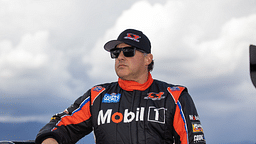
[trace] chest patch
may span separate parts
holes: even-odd
[[[120,100],[121,94],[111,93],[113,94],[108,94],[106,93],[103,98],[102,101],[102,103],[118,103]]]
[[[147,94],[149,95],[148,96],[143,98],[145,99],[158,100],[164,99],[165,97],[163,94],[165,93],[163,92],[156,93],[152,92]]]

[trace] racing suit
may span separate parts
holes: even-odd
[[[40,130],[36,138],[36,143],[40,143],[47,138],[55,138],[60,144],[68,144],[75,143],[83,137],[93,131],[96,139],[95,142],[98,144],[179,144],[206,144],[205,139],[201,123],[194,104],[186,88],[182,86],[176,86],[157,80],[153,80],[150,74],[146,83],[142,84],[132,81],[126,81],[119,78],[117,82],[108,83],[96,86],[89,90],[82,96],[77,99],[74,103],[63,112],[53,116],[50,122]]]

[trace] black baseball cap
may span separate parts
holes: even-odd
[[[151,53],[151,45],[150,41],[146,35],[145,35],[140,31],[133,29],[126,29],[118,36],[117,40],[111,40],[107,42],[104,46],[104,49],[109,52],[110,50],[115,48],[118,44],[124,43],[135,47],[144,51],[147,53]]]

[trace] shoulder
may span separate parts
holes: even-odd
[[[95,90],[108,89],[112,87],[118,86],[118,82],[116,81],[117,82],[104,83],[93,86],[91,90]]]
[[[91,88],[85,93],[84,92],[83,96],[79,97],[76,101],[78,102],[76,103],[80,103],[86,99],[92,96],[93,95],[97,95],[101,93],[107,89],[112,88],[110,87],[114,87],[119,83],[115,82],[111,82],[109,83],[105,83],[96,85]]]
[[[180,97],[187,97],[189,95],[188,92],[187,88],[186,87],[182,85],[172,84],[162,81],[158,80],[154,80],[154,84],[155,86],[153,87],[159,87],[160,89],[164,89],[168,92],[167,93],[171,94],[169,95],[172,96],[175,101],[177,102]]]
[[[171,88],[173,90],[178,90],[178,88],[184,88],[184,90],[188,90],[187,89],[185,86],[181,85],[173,84],[165,82],[160,80],[154,79],[154,82],[152,82],[156,85],[162,86],[167,88]]]
[[[118,82],[112,82],[110,83],[105,83],[97,85],[96,85],[90,89],[90,93],[92,97],[92,98],[99,95],[99,94],[104,93],[108,91],[114,90],[118,89],[119,85],[118,86]]]

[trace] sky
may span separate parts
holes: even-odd
[[[211,144],[250,141],[256,143],[256,90],[250,79],[249,64],[249,44],[256,44],[256,0],[250,0],[192,0],[131,0],[127,1],[113,0],[104,1],[86,0],[46,0],[42,1],[34,0],[0,0],[0,123],[15,123],[34,122],[47,123],[53,114],[60,112],[69,106],[73,101],[95,85],[102,83],[116,81],[117,77],[114,70],[114,61],[110,57],[109,53],[103,49],[103,45],[109,40],[116,39],[121,32],[128,28],[138,29],[148,36],[151,42],[155,65],[152,74],[154,79],[162,80],[172,84],[186,85],[194,101],[202,123],[207,143]]]

